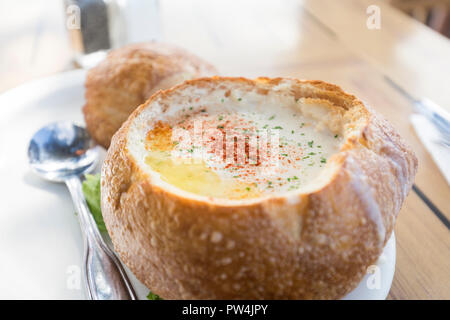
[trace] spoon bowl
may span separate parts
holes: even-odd
[[[32,169],[39,175],[48,180],[59,182],[63,182],[69,177],[75,175],[80,175],[92,171],[95,167],[98,161],[99,155],[99,149],[95,145],[85,129],[70,122],[57,122],[48,125],[42,128],[34,134],[29,144],[28,153],[29,162]]]

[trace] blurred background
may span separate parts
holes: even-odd
[[[447,37],[450,37],[450,0],[387,0],[387,2],[415,19],[439,32]]]
[[[378,1],[348,0],[336,1],[340,5],[321,0],[285,1],[242,1],[120,0],[0,0],[0,93],[33,78],[84,66],[80,53],[120,46],[127,43],[153,39],[171,42],[184,47],[213,62],[225,62],[221,72],[232,73],[235,66],[242,73],[242,66],[257,69],[259,64],[251,57],[256,53],[264,60],[288,58],[284,54],[291,55],[294,50],[307,48],[310,39],[304,36],[315,33],[307,23],[321,24],[324,30],[333,33],[345,32],[345,37],[351,39],[353,34],[358,38],[367,33],[364,21],[367,17],[366,9],[370,4],[381,5],[383,10],[389,6],[394,12],[386,13],[390,20],[382,21],[381,30],[398,38],[371,39],[377,55],[383,55],[382,59],[389,59],[385,53],[403,50],[396,41],[405,43],[423,30],[405,26],[404,18],[411,17],[436,33],[449,36],[450,24],[450,0],[388,0]],[[325,55],[329,49],[325,43],[315,53],[315,62]],[[84,60],[85,67],[93,64],[102,54]],[[302,52],[294,58],[296,63],[307,63]],[[260,69],[264,75],[270,75],[270,70]],[[73,4],[80,8],[80,12],[75,11]],[[357,21],[361,22],[359,28],[354,28]],[[234,63],[234,58],[239,58],[239,63]],[[404,28],[412,29],[406,34]],[[78,29],[72,27],[79,23]],[[368,45],[365,50],[372,50]]]

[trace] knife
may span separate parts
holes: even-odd
[[[440,106],[434,102],[427,98],[418,99],[414,97],[389,77],[384,74],[384,79],[395,89],[413,103],[415,111],[427,117],[434,125],[438,130],[444,140],[444,144],[449,145],[450,143],[450,113]]]

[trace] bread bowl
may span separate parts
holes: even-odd
[[[349,292],[360,282],[368,267],[376,261],[392,232],[397,214],[412,185],[417,168],[417,158],[390,124],[354,96],[346,93],[337,86],[320,81],[304,81],[282,78],[262,78],[254,79],[213,77],[187,81],[171,89],[156,93],[133,113],[114,136],[102,168],[101,183],[101,204],[105,223],[115,248],[122,260],[142,282],[155,293],[166,299],[337,299]],[[221,166],[221,161],[229,158],[212,156],[204,140],[193,149],[202,149],[200,163],[194,155],[186,162],[176,160],[194,152],[183,147],[185,136],[173,132],[192,132],[193,120],[222,131],[237,129],[240,133],[260,133],[267,129],[279,136],[278,163],[271,170],[254,171],[261,163],[250,163],[249,157]],[[240,149],[235,145],[230,151],[232,161],[238,149],[249,156],[250,148]],[[216,131],[207,137],[220,136]]]
[[[113,135],[137,106],[144,102],[156,91],[169,88],[188,79],[192,79],[198,77],[216,75],[217,71],[212,65],[180,48],[166,44],[154,42],[149,42],[128,45],[111,51],[105,60],[88,72],[85,84],[86,89],[85,96],[86,102],[83,108],[84,116],[87,128],[93,138],[103,147],[108,148]]]

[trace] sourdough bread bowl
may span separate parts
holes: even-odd
[[[133,113],[114,136],[102,168],[101,185],[101,204],[105,223],[115,248],[122,260],[138,278],[155,293],[166,299],[338,299],[356,287],[365,274],[368,266],[375,263],[392,232],[397,215],[412,185],[418,162],[412,151],[388,123],[354,96],[346,93],[336,86],[320,81],[304,81],[282,78],[262,78],[254,79],[213,77],[187,81],[171,89],[156,93]],[[267,140],[261,139],[268,149],[258,149],[255,163],[250,161],[250,148],[245,142],[242,150],[235,144],[224,152],[233,155],[229,158],[206,147],[211,140],[228,141],[225,137],[237,134],[262,136],[268,130]],[[197,130],[199,123],[212,130],[206,139],[186,147],[189,135]],[[264,157],[269,149],[277,153],[269,163]],[[190,155],[189,161],[177,161]]]
[[[217,71],[212,65],[180,48],[166,44],[153,42],[128,45],[111,51],[105,60],[88,72],[85,85],[86,90],[85,95],[86,103],[83,108],[84,117],[88,131],[97,143],[108,149],[113,135],[136,107],[144,102],[155,92],[161,89],[167,89],[188,79],[216,75]]]

